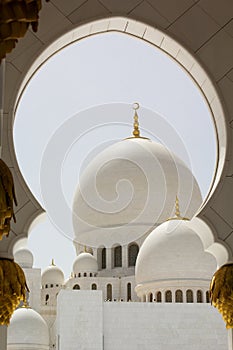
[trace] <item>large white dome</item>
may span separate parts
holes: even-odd
[[[189,218],[193,217],[202,203],[201,194],[197,182],[189,169],[184,162],[162,145],[145,138],[130,138],[116,143],[99,154],[85,169],[80,179],[80,183],[76,191],[73,207],[73,222],[76,241],[90,246],[97,247],[103,243],[110,248],[114,243],[124,244],[137,239],[160,223],[171,217],[174,211],[174,205],[176,194],[180,200],[182,213]]]
[[[45,321],[35,310],[28,308],[19,308],[14,312],[10,322],[8,329],[8,344],[7,349],[10,350],[23,349],[21,350],[30,349],[42,349],[46,350],[49,349],[49,332],[48,327]]]
[[[192,221],[172,220],[164,223],[151,232],[144,242],[139,252],[136,263],[135,272],[136,282],[137,286],[144,286],[161,283],[160,285],[166,284],[170,286],[173,281],[181,281],[184,285],[184,281],[200,281],[205,281],[209,282],[216,268],[216,260],[212,254],[204,251],[203,244],[199,236],[195,231],[193,227]]]

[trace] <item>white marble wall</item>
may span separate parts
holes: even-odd
[[[57,320],[59,345],[58,350],[95,349],[116,350],[176,350],[180,349],[185,350],[227,350],[227,331],[220,315],[210,304],[173,304],[139,303],[135,302],[129,303],[112,303],[104,302],[100,291],[72,291],[62,290],[58,297],[58,315]]]
[[[58,296],[57,323],[57,349],[60,350],[103,350],[103,312],[102,291],[73,291],[61,290]]]
[[[104,349],[107,350],[169,350],[207,350],[227,350],[227,333],[224,323],[216,310],[208,304],[169,304],[143,303],[104,303]]]
[[[28,287],[30,291],[29,296],[29,303],[30,307],[31,307],[38,312],[40,312],[41,306],[41,289],[40,291],[41,285],[41,269],[37,268],[23,268],[25,275]]]

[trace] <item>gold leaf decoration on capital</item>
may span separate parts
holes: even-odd
[[[212,305],[218,309],[222,316],[226,324],[226,328],[233,328],[233,263],[228,263],[219,268],[215,273],[212,278],[210,286],[210,297]]]
[[[36,32],[38,28],[39,15],[38,14],[41,9],[41,0],[1,0],[0,3],[0,61],[9,53],[14,49],[19,38],[23,38],[26,33],[30,24],[33,31]]]
[[[17,201],[16,199],[13,178],[12,173],[8,167],[2,159],[0,159],[0,241],[4,235],[8,236],[10,231],[10,222],[12,218],[16,221],[13,208],[13,204],[17,205]]]
[[[29,291],[26,282],[25,276],[23,271],[21,267],[16,263],[12,260],[8,259],[0,258],[0,325],[9,325],[11,316],[20,303],[20,301],[26,302],[26,292]]]

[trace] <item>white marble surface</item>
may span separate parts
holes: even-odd
[[[129,303],[103,302],[100,291],[64,291],[59,294],[58,301],[58,313],[57,322],[58,326],[59,350],[93,349],[118,350],[133,350],[137,349],[154,350],[175,350],[179,349],[186,350],[227,350],[227,332],[223,321],[220,314],[209,304],[166,304],[127,302]]]
[[[102,295],[101,291],[67,291],[63,290],[59,293],[58,300],[57,327],[57,337],[59,344],[58,350],[75,350],[79,349],[86,350],[103,350],[103,308]]]

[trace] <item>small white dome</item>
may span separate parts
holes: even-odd
[[[164,223],[159,226],[153,231],[149,235],[144,242],[139,252],[136,263],[135,272],[136,281],[137,285],[143,285],[155,283],[158,281],[167,281],[168,284],[173,280],[203,280],[207,281],[211,279],[213,273],[216,269],[216,261],[212,254],[205,252],[202,242],[200,238],[193,228],[192,221],[176,220],[172,220]]]
[[[171,216],[174,211],[174,202],[177,194],[180,200],[182,213],[189,218],[193,217],[202,203],[201,193],[197,183],[192,173],[186,164],[178,157],[164,146],[148,139],[138,138],[133,138],[118,142],[104,150],[93,159],[83,172],[80,178],[80,182],[76,192],[73,204],[73,223],[76,242],[96,247],[103,244],[107,247],[111,247],[117,242],[122,245],[137,239]]]
[[[22,248],[18,250],[14,253],[14,258],[15,262],[19,264],[22,268],[31,268],[33,267],[33,263],[34,259],[32,252],[28,249],[26,248]]]
[[[19,308],[14,312],[9,325],[8,330],[8,340],[7,338],[8,345],[7,350],[16,349],[15,347],[17,344],[17,349],[24,349],[28,348],[37,350],[38,348],[49,349],[49,332],[48,327],[45,321],[40,314],[38,314],[35,310],[28,308]]]
[[[98,269],[98,264],[96,259],[92,254],[85,252],[81,252],[75,260],[73,266],[73,270],[74,274],[83,273],[97,273]]]
[[[52,264],[45,269],[42,274],[42,286],[54,284],[52,285],[56,286],[54,285],[59,285],[59,286],[64,284],[64,274],[62,270],[52,263]]]

